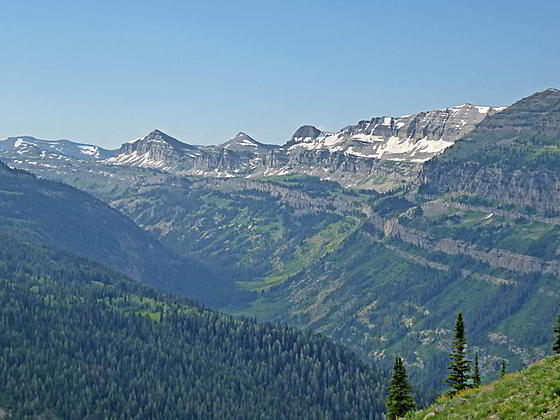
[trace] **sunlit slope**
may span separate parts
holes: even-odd
[[[560,356],[555,356],[540,361],[519,372],[508,374],[502,379],[476,389],[464,391],[451,399],[442,397],[436,403],[425,410],[409,414],[406,419],[441,419],[445,418],[466,419],[556,419],[560,418]]]

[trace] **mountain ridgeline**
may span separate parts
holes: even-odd
[[[13,137],[0,142],[0,154],[14,161],[15,166],[27,169],[37,165],[50,169],[65,170],[74,169],[73,160],[101,160],[108,164],[157,169],[176,174],[216,177],[261,177],[302,173],[336,181],[343,185],[380,190],[388,190],[416,180],[422,164],[470,132],[486,117],[501,111],[504,107],[490,107],[465,104],[449,108],[418,113],[399,117],[375,117],[344,128],[335,133],[324,132],[313,126],[306,125],[299,128],[283,146],[260,143],[242,131],[228,141],[212,146],[194,146],[178,140],[159,130],[154,130],[143,138],[124,143],[118,150],[111,151],[80,144],[72,148],[64,141],[47,141],[26,137]]]
[[[473,195],[497,205],[522,207],[552,215],[560,215],[560,91],[556,89],[548,89],[516,103],[499,113],[483,121],[463,141],[458,142],[445,153],[428,163],[423,172],[424,190],[429,193],[448,193]]]

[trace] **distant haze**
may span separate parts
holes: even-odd
[[[125,1],[78,2],[66,0],[52,2],[3,2],[0,6],[2,64],[0,68],[0,137],[29,135],[45,139],[66,139],[113,148],[158,128],[183,141],[193,144],[223,143],[241,130],[260,142],[283,144],[301,124],[312,124],[328,131],[374,116],[399,115],[469,103],[494,106],[509,105],[517,99],[549,87],[560,87],[558,32],[559,3],[550,1],[389,2],[341,1],[272,2],[252,1],[237,2]]]

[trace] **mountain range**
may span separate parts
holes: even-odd
[[[21,163],[59,166],[69,159],[86,160],[98,160],[108,165],[119,165],[152,168],[176,174],[218,177],[253,177],[272,176],[302,173],[336,181],[346,186],[354,186],[384,190],[397,186],[405,180],[409,181],[416,176],[422,163],[440,153],[473,130],[486,117],[502,111],[506,107],[491,107],[466,104],[460,106],[397,117],[376,117],[344,128],[335,133],[324,132],[310,125],[300,127],[288,141],[282,146],[261,143],[242,132],[225,142],[214,146],[197,146],[185,143],[172,137],[157,129],[142,138],[125,143],[117,150],[106,150],[96,146],[73,143],[66,140],[52,141],[39,140],[31,137],[12,137],[0,142],[0,153],[14,158]]]

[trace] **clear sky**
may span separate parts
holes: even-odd
[[[540,89],[560,86],[560,2],[503,0],[382,1],[173,1],[169,0],[91,1],[14,1],[0,1],[0,138],[15,135],[30,135],[46,139],[64,138],[113,147],[158,128],[186,142],[197,144],[223,142],[241,130],[263,142],[282,143],[302,124],[313,124],[332,131],[373,116],[399,115],[469,102],[486,105],[507,105]]]

